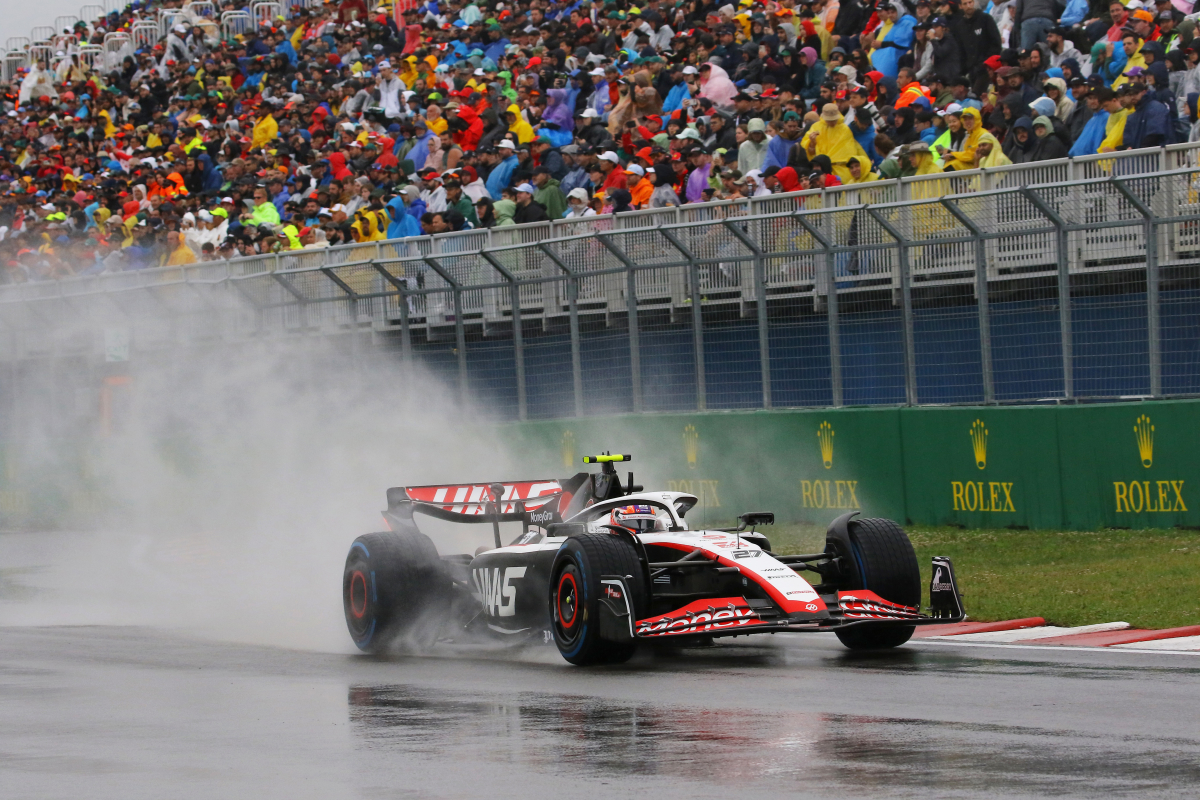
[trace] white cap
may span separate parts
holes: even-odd
[[[675,137],[677,140],[688,139],[692,139],[698,141],[702,140],[698,131],[694,128],[687,128]]]
[[[515,149],[515,145],[509,140],[505,139],[500,141],[497,145],[497,148],[502,149]]]
[[[390,61],[386,60],[382,60],[384,61],[379,62],[377,66],[380,70],[385,68],[390,69],[391,67]]]
[[[228,203],[232,204],[234,202],[232,198],[230,197],[224,197],[221,199],[221,203]]]
[[[605,71],[598,67],[589,72],[589,75],[594,76],[600,77],[604,77]]]
[[[335,205],[329,210],[332,212],[339,212],[346,213],[346,206],[340,203]]]
[[[528,183],[520,183],[514,190],[519,193],[522,192],[533,194],[535,191],[534,187]]]
[[[186,33],[187,29],[184,25],[180,24],[173,27],[174,32],[179,33]]]
[[[945,109],[945,113],[953,113],[961,111],[963,108],[960,104],[952,102]]]
[[[697,67],[690,65],[688,65],[683,68],[683,74],[688,75],[697,74],[698,72]]]
[[[213,217],[209,211],[205,209],[201,209],[198,213],[199,219],[207,223],[212,221]]]
[[[645,176],[645,170],[639,165],[635,163],[631,163],[626,169],[625,172],[628,174],[632,174],[640,176]]]
[[[599,113],[593,108],[587,108],[579,115],[584,118],[595,118],[599,117]]]
[[[599,160],[604,160],[609,161],[614,164],[619,164],[619,158],[615,152],[611,151],[606,151],[599,156]]]
[[[344,130],[353,131],[355,127],[354,123],[350,122],[343,122],[341,126]]]
[[[321,208],[318,212],[318,216],[332,216],[331,210],[328,208]]]

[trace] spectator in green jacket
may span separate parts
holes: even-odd
[[[567,208],[567,200],[560,187],[560,181],[552,177],[550,168],[543,166],[539,166],[533,170],[533,183],[536,189],[533,195],[533,200],[545,208],[547,216],[552,220],[561,219]]]

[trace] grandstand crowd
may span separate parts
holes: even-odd
[[[168,1],[136,3],[57,36],[55,58],[23,68],[5,90],[0,137],[0,254],[7,283],[109,272],[768,194],[1197,141],[1200,43],[1187,1],[1011,0],[983,7],[978,0],[582,0],[443,0],[370,8],[361,0],[296,7],[233,35],[214,17]],[[183,10],[165,37],[128,55],[115,69],[93,69],[78,49],[168,7]],[[242,7],[239,0],[217,5],[217,13]]]

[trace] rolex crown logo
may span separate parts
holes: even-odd
[[[982,420],[976,419],[970,428],[970,433],[975,461],[977,468],[981,470],[986,468],[988,431]]]
[[[561,452],[564,466],[569,469],[575,465],[575,441],[573,432],[569,430],[563,432],[561,440]]]
[[[818,428],[817,435],[819,441],[821,456],[824,468],[828,469],[832,468],[834,428],[826,421],[823,421]]]
[[[1153,458],[1154,427],[1149,417],[1145,415],[1140,415],[1133,428],[1135,433],[1139,454],[1143,467],[1148,468],[1152,466]]]
[[[695,469],[698,461],[698,442],[699,436],[693,425],[689,424],[683,430],[682,436],[686,461],[689,469]]]

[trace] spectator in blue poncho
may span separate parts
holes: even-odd
[[[914,38],[913,27],[917,24],[917,20],[906,12],[901,4],[894,0],[890,5],[880,7],[879,12],[881,23],[874,33],[874,50],[871,56],[871,64],[885,76],[895,78],[898,72],[900,59],[911,46]],[[868,34],[863,38],[870,38],[872,34]]]

